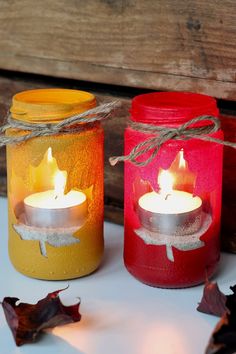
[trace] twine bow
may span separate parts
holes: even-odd
[[[28,140],[36,137],[45,136],[55,135],[61,133],[65,134],[70,133],[83,131],[83,130],[88,128],[88,125],[90,125],[108,118],[108,117],[114,109],[120,105],[119,101],[114,101],[103,104],[79,114],[74,115],[64,120],[54,124],[50,123],[35,123],[33,124],[14,119],[8,113],[7,119],[7,123],[0,128],[0,147],[10,144],[17,144]],[[14,128],[19,129],[25,131],[29,131],[25,134],[20,136],[5,136],[5,131],[10,128]]]
[[[211,134],[219,130],[220,126],[220,122],[217,118],[212,116],[204,115],[205,116],[200,116],[190,120],[182,125],[178,127],[174,127],[158,126],[130,121],[130,127],[138,131],[156,135],[153,137],[151,137],[135,146],[128,155],[124,156],[118,156],[110,157],[109,161],[112,166],[116,165],[119,161],[129,161],[137,166],[145,166],[151,162],[156,156],[162,145],[166,142],[170,140],[186,140],[194,138],[236,148],[236,143],[225,141],[212,137],[206,134]],[[211,123],[200,127],[192,126],[196,123],[201,121],[206,121]],[[144,161],[139,161],[138,158],[148,152],[151,152],[150,156],[143,160]]]

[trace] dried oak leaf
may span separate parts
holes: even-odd
[[[209,343],[205,353],[208,354],[235,354],[236,352],[236,332],[235,319],[234,319],[236,314],[232,315],[231,313],[225,313],[225,314],[221,319],[216,326]]]
[[[48,294],[46,297],[34,304],[21,303],[17,304],[19,300],[18,298],[10,297],[5,297],[2,302],[2,305],[7,322],[11,330],[17,346],[32,342],[36,339],[40,332],[47,328],[52,328],[59,325],[80,321],[81,317],[79,310],[80,302],[70,306],[65,306],[60,302],[59,293],[66,289],[61,289]]]
[[[197,310],[204,313],[210,314],[221,317],[227,310],[226,302],[228,297],[224,295],[220,290],[217,283],[207,281],[205,284],[201,301],[198,305]]]
[[[236,286],[230,287],[230,288],[234,293],[226,296],[226,304],[227,310],[224,314],[221,319],[216,326],[212,335],[209,343],[205,353],[208,354],[236,354]]]

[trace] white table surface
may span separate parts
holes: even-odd
[[[18,297],[21,301],[35,303],[49,292],[66,287],[69,283],[69,289],[63,292],[62,299],[65,304],[71,304],[75,302],[77,297],[81,297],[81,308],[82,320],[77,323],[55,328],[52,332],[43,336],[37,343],[16,347],[11,333],[6,323],[2,308],[0,308],[0,354],[55,354],[73,354],[78,353],[87,354],[203,354],[210,335],[218,319],[215,317],[197,312],[196,307],[201,298],[203,286],[179,290],[168,290],[149,287],[134,279],[126,270],[123,264],[122,254],[123,242],[123,227],[109,223],[105,223],[105,239],[106,249],[102,265],[98,271],[91,275],[80,279],[69,281],[43,281],[29,278],[18,273],[12,266],[8,258],[7,243],[7,200],[0,197],[0,224],[1,228],[0,245],[0,301],[6,296]],[[231,254],[222,254],[220,269],[216,277],[222,291],[229,293],[229,286],[236,283],[236,256]]]

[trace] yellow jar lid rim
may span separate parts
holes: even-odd
[[[13,118],[20,120],[34,123],[39,122],[51,122],[59,121],[74,115],[96,107],[96,99],[94,95],[86,91],[66,89],[54,88],[48,89],[40,89],[23,91],[13,96],[12,103],[10,110]]]

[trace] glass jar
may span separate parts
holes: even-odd
[[[194,138],[186,140],[182,139],[170,140],[164,143],[155,158],[145,166],[136,166],[128,160],[125,164],[125,227],[124,258],[125,264],[129,272],[144,283],[154,286],[174,288],[191,286],[203,282],[214,273],[220,257],[219,237],[221,209],[222,164],[222,145]],[[205,95],[179,92],[162,92],[139,95],[132,100],[131,116],[132,121],[160,126],[177,127],[196,117],[204,115],[211,115],[217,117],[219,113],[217,108],[215,99]],[[128,126],[125,133],[125,155],[129,154],[133,148],[154,135],[136,130]],[[223,138],[222,130],[218,130],[210,135],[216,138]],[[138,158],[145,161],[152,153],[148,151]],[[202,120],[194,125],[203,126],[210,123]]]
[[[79,132],[74,125],[70,131],[48,136],[40,136],[15,145],[7,145],[7,164],[9,215],[9,254],[13,265],[20,272],[30,277],[54,280],[77,278],[93,272],[99,265],[102,257],[104,244],[103,235],[103,131],[99,123],[94,123],[83,127]],[[62,89],[41,89],[22,92],[14,95],[10,111],[13,119],[26,122],[30,124],[41,123],[57,123],[71,116],[88,110],[96,106],[96,100],[93,94],[82,91]],[[19,136],[28,132],[11,128],[5,133],[9,136]]]

